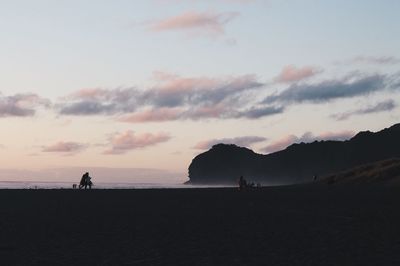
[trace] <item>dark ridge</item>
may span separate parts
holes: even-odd
[[[266,155],[258,154],[249,149],[232,145],[219,144],[214,146],[209,150],[195,157],[189,167],[189,178],[191,184],[235,184],[241,175],[252,181],[264,184],[292,184],[312,181],[315,176],[324,176],[332,174],[361,165],[391,158],[400,158],[400,123],[375,133],[368,131],[362,131],[349,140],[345,141],[316,141],[312,143],[307,143],[294,144],[281,151]]]

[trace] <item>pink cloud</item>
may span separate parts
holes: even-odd
[[[174,77],[166,78],[162,84],[159,84],[156,89],[160,94],[171,94],[184,92],[188,92],[196,90],[196,89],[205,90],[218,86],[219,82],[215,79],[207,78],[190,78]]]
[[[81,89],[77,91],[70,96],[71,98],[88,99],[100,99],[105,97],[105,96],[110,93],[107,90],[98,88],[88,88],[84,89]]]
[[[310,66],[301,67],[299,68],[293,65],[288,65],[283,68],[281,72],[275,79],[276,82],[285,83],[295,82],[303,80],[313,76],[321,72],[321,70],[317,68]]]
[[[245,147],[249,147],[253,144],[260,142],[262,142],[266,140],[266,138],[257,136],[242,136],[244,137],[229,138],[217,139],[213,139],[199,142],[192,148],[202,150],[206,150],[210,148],[214,145],[221,143],[228,144],[235,144],[239,146]]]
[[[79,152],[86,148],[86,145],[80,143],[74,142],[65,142],[61,141],[52,145],[43,147],[42,151],[45,152],[65,153],[74,153]]]
[[[168,106],[186,103],[192,106],[200,103],[205,104],[208,102],[212,102],[212,104],[216,104],[237,94],[246,91],[262,87],[264,84],[259,83],[254,75],[246,75],[235,77],[216,78],[198,77],[182,77],[162,72],[157,72],[157,77],[159,78],[160,82],[147,92],[147,97],[159,104]]]
[[[317,140],[345,140],[349,139],[355,135],[355,132],[353,131],[340,131],[338,132],[324,132],[319,135]]]
[[[292,134],[283,137],[273,142],[261,150],[264,152],[270,153],[282,150],[294,143],[299,143],[303,142],[308,143],[315,141],[328,140],[334,140],[341,141],[349,139],[354,136],[355,133],[352,131],[340,131],[338,132],[324,132],[316,136],[309,132],[304,133],[302,136],[298,137]]]
[[[270,144],[262,149],[263,153],[264,152],[270,153],[285,149],[288,146],[294,143],[300,139],[294,135],[288,135],[283,137],[282,138],[275,141]]]
[[[136,134],[133,131],[129,130],[125,132],[113,135],[110,139],[111,148],[105,151],[105,154],[120,154],[125,153],[131,150],[140,149],[155,145],[161,143],[165,142],[171,139],[169,135],[165,133],[160,133],[154,134],[150,133]]]
[[[172,17],[160,20],[154,23],[150,26],[150,30],[155,31],[169,31],[173,30],[177,31],[195,31],[204,33],[208,35],[223,35],[225,31],[224,26],[238,15],[237,13],[221,13],[203,12],[203,13],[192,11],[194,12],[188,12]]]
[[[141,111],[131,114],[126,115],[118,119],[118,121],[132,123],[158,122],[169,121],[177,120],[182,112],[182,108],[160,108],[158,109],[154,109]]]
[[[201,106],[197,108],[192,109],[188,111],[184,114],[184,118],[196,119],[207,118],[221,118],[226,114],[228,114],[229,109],[223,105],[221,104],[217,104],[219,105],[209,106]]]

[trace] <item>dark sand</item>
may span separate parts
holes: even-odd
[[[84,191],[62,190],[0,190],[0,265],[215,265],[400,265],[400,188],[352,187],[329,186],[313,187],[299,186],[295,187],[267,188],[242,193],[232,189],[131,190],[100,190]]]

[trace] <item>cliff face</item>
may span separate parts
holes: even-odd
[[[190,183],[197,184],[217,184],[236,183],[239,176],[242,175],[249,180],[266,184],[290,184],[311,181],[314,175],[324,176],[355,167],[359,165],[390,158],[400,157],[400,123],[391,127],[375,133],[367,131],[359,133],[351,139],[346,141],[318,141],[306,144],[294,144],[281,151],[266,155],[257,154],[250,150],[233,145],[220,144],[213,146],[210,150],[195,157],[189,167],[189,175]]]

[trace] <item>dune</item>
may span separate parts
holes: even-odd
[[[375,162],[363,165],[353,168],[349,170],[343,171],[336,174],[330,175],[322,179],[321,182],[331,184],[357,184],[378,183],[382,183],[390,185],[400,185],[400,159],[396,158]]]

